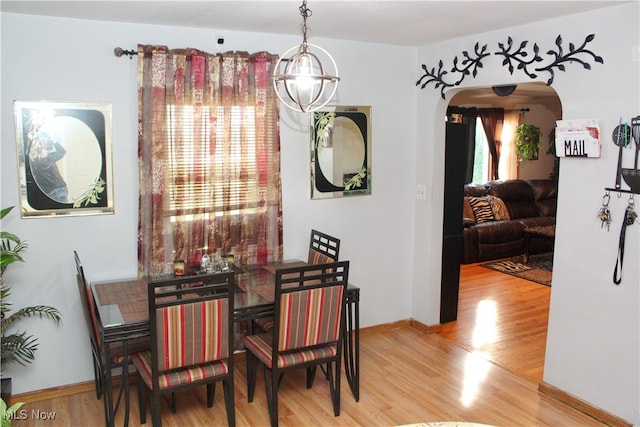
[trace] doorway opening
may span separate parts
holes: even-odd
[[[519,83],[515,90],[507,96],[498,96],[491,87],[464,89],[452,97],[449,105],[446,129],[442,257],[441,299],[440,323],[457,321],[460,288],[463,241],[462,201],[464,196],[464,186],[471,183],[480,184],[493,180],[520,179],[524,180],[557,178],[557,159],[553,150],[555,122],[563,117],[560,99],[554,89],[542,83]],[[479,109],[501,109],[504,113],[502,117],[516,117],[515,124],[511,124],[512,137],[518,123],[529,123],[541,128],[541,141],[538,159],[530,161],[519,161],[515,156],[515,149],[506,142],[506,137],[492,135],[497,141],[497,155],[507,162],[498,168],[498,162],[492,166],[491,157],[496,155],[496,148],[490,148],[482,125],[476,115]],[[460,124],[466,124],[462,127],[451,124],[451,112],[460,113]],[[465,114],[473,109],[474,113]]]

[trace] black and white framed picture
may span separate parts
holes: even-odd
[[[22,217],[40,217],[109,214],[114,214],[111,153],[111,104],[86,102],[15,101],[14,106],[16,125],[20,196],[20,208]]]

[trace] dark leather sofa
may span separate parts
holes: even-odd
[[[554,225],[557,205],[557,181],[549,179],[537,179],[535,180],[518,180],[492,181],[481,185],[471,184],[465,186],[463,214],[463,249],[462,262],[466,264],[521,255],[524,251],[525,234],[524,230],[528,227]],[[553,249],[553,243],[549,238],[531,238],[530,253],[542,253]],[[483,216],[482,205],[488,204],[494,214],[492,219],[491,212]]]

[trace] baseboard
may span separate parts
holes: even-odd
[[[13,395],[11,400],[14,402],[33,402],[56,398],[60,398],[90,391],[95,392],[94,380],[90,380],[90,381],[53,387],[51,388],[32,391]]]
[[[602,422],[608,426],[617,427],[632,427],[632,423],[626,421],[618,417],[592,405],[578,398],[543,381],[539,385],[538,390],[542,393],[571,407],[580,411]]]
[[[412,328],[419,330],[422,332],[429,334],[436,333],[440,333],[442,330],[442,325],[440,324],[430,325],[430,326],[418,321],[414,319],[410,319],[409,324]]]

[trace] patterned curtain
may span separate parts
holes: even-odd
[[[271,77],[277,57],[264,52],[249,54],[242,52],[211,54],[194,49],[169,49],[164,46],[139,45],[138,49],[139,165],[139,207],[138,252],[139,271],[141,275],[166,273],[171,270],[174,259],[184,259],[189,266],[198,265],[203,254],[216,255],[234,254],[242,266],[282,260],[282,221],[279,124],[278,102],[271,83]]]

